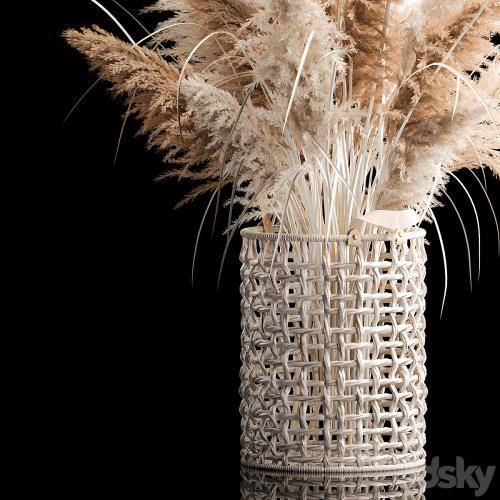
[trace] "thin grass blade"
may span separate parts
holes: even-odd
[[[438,239],[439,239],[442,252],[443,263],[444,277],[444,288],[440,316],[442,318],[445,303],[447,294],[448,286],[448,272],[446,252],[444,243],[438,222],[432,209],[430,209],[429,212],[430,216],[433,221],[438,235]]]
[[[282,133],[284,134],[287,122],[291,109],[293,102],[298,86],[309,50],[313,39],[315,34],[314,29],[309,35],[308,39],[306,43],[304,51],[302,55],[297,74],[292,91],[291,95],[284,121]]]
[[[109,10],[96,0],[91,0],[91,2],[98,6],[101,9],[108,15],[110,19],[114,21],[115,23],[125,35],[132,44],[136,44],[134,40],[128,32],[118,20]]]
[[[468,261],[469,279],[470,286],[471,292],[473,288],[472,275],[472,268],[471,253],[469,240],[467,231],[464,223],[460,213],[456,205],[451,197],[445,190],[443,193],[447,198],[451,204],[455,211],[461,225],[464,234],[466,245]]]
[[[198,229],[194,247],[192,263],[191,272],[191,286],[194,287],[194,272],[199,241],[202,230],[211,205],[215,197],[216,192],[214,190],[205,210]]]
[[[460,185],[466,194],[470,201],[473,208],[476,220],[478,234],[478,281],[480,277],[481,265],[481,236],[480,221],[476,206],[472,197],[467,189],[460,179],[452,172],[444,167],[443,170],[454,178],[456,182]]]

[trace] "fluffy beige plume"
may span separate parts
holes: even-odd
[[[215,88],[196,76],[185,82],[186,93],[182,92],[180,96],[180,108],[183,142],[180,137],[177,110],[177,87],[180,73],[178,69],[164,60],[157,52],[125,43],[99,28],[78,30],[67,30],[64,35],[69,44],[86,56],[92,69],[99,73],[100,78],[111,83],[114,96],[125,95],[131,114],[141,121],[140,132],[147,135],[150,146],[158,148],[164,152],[165,160],[170,163],[181,163],[181,167],[169,171],[160,177],[178,176],[195,180],[202,180],[203,184],[194,188],[181,204],[205,192],[215,190],[219,185],[221,143],[227,139],[240,107],[236,99],[224,90]],[[230,167],[226,169],[222,185],[230,182],[228,171]],[[225,154],[230,160],[231,152],[230,148]],[[195,168],[201,164],[205,166],[201,169]]]
[[[250,101],[240,114],[241,104],[227,91],[213,87],[197,76],[187,79],[183,85],[183,93],[193,111],[196,131],[202,136],[207,138],[207,147],[212,152],[200,173],[189,173],[188,178],[207,180],[212,189],[217,187],[221,173],[224,183],[235,183],[235,200],[246,206],[259,208],[273,213],[277,211],[276,200],[269,194],[275,184],[282,165],[290,165],[294,158],[287,151],[280,129],[272,120],[272,113],[262,108],[255,108]],[[206,183],[195,188],[181,204],[206,191]],[[232,130],[235,123],[238,125]]]
[[[477,120],[469,134],[465,135],[466,141],[463,148],[461,148],[459,157],[451,166],[451,170],[458,170],[462,168],[472,168],[489,167],[496,176],[500,177],[500,54],[497,53],[496,57],[491,61],[487,61],[482,71],[482,76],[477,85],[479,90],[484,96],[488,96],[491,104],[488,116],[484,116],[483,120]]]
[[[240,36],[250,31],[252,27],[248,21],[255,14],[256,9],[252,1],[246,0],[160,0],[144,11],[174,12],[174,17],[157,25],[157,34],[153,38],[154,45],[160,42],[175,40],[173,48],[162,49],[162,53],[167,56],[172,56],[180,61],[185,61],[197,45],[205,39],[192,56],[190,60],[190,65],[199,70],[207,68],[204,72],[204,76],[211,84],[220,85],[222,81],[225,88],[238,92],[241,98],[244,80],[236,76],[249,71],[248,61],[244,58],[238,47],[237,41]]]
[[[476,127],[481,123],[489,119],[488,114],[480,103],[472,104],[469,99],[467,103],[460,106],[453,118],[451,112],[445,117],[433,117],[432,121],[419,123],[412,127],[414,135],[411,141],[407,141],[403,152],[405,168],[403,176],[397,174],[392,176],[384,187],[383,195],[379,207],[386,209],[399,209],[405,206],[409,206],[421,212],[425,209],[434,184],[436,189],[435,194],[442,188],[447,176],[442,171],[441,167],[458,169],[463,166],[461,153],[469,147],[471,138],[475,141],[481,153],[485,152],[484,144],[476,134]],[[485,161],[490,160],[489,156],[483,156]],[[467,93],[467,97],[472,98],[471,93]]]
[[[434,90],[435,94],[424,94],[415,109],[414,113],[399,142],[395,159],[390,167],[391,173],[381,192],[379,207],[397,209],[408,206],[421,210],[427,206],[430,193],[437,195],[446,182],[446,176],[440,167],[457,170],[463,167],[488,166],[498,174],[499,170],[497,150],[500,146],[500,108],[498,70],[498,61],[491,61],[479,82],[469,80],[470,87],[465,83],[461,83],[459,96],[451,89],[456,86],[456,79],[443,72],[433,78]]]
[[[457,0],[441,2],[430,0],[415,3],[415,8],[408,13],[407,19],[415,34],[414,48],[418,58],[420,67],[433,62],[439,62],[444,59],[456,69],[460,71],[471,70],[477,70],[485,57],[492,51],[491,35],[500,30],[500,0]],[[480,17],[476,18],[480,11]],[[454,47],[453,51],[448,53]]]
[[[401,80],[402,86],[392,101],[392,109],[402,116],[411,109],[413,103],[424,94],[435,97],[433,107],[438,106],[443,96],[450,93],[450,89],[440,88],[435,92],[434,77],[437,67],[431,67],[422,71],[418,71],[433,63],[446,63],[461,72],[468,70],[481,72],[481,66],[486,56],[491,55],[495,49],[491,41],[491,35],[500,29],[500,0],[483,1],[457,0],[437,2],[430,0],[422,0],[411,4],[409,8],[398,9],[399,25],[398,29],[404,49],[402,55],[412,63],[406,65],[406,71],[401,71]]]
[[[345,70],[345,51],[342,43],[344,36],[332,22],[319,1],[313,0],[254,0],[258,9],[251,22],[258,34],[248,38],[244,43],[245,50],[253,61],[253,74],[254,82],[265,89],[277,119],[283,122],[288,118],[286,123],[296,143],[305,147],[309,136],[319,142],[323,142],[328,129],[328,112],[330,105],[328,90],[332,82],[332,78]],[[290,113],[287,118],[287,111],[290,107]]]
[[[176,23],[188,23],[187,30],[177,28],[173,31],[168,30],[159,34],[158,38],[164,40],[175,40],[180,51],[186,54],[193,48],[195,44],[209,33],[219,31],[228,31],[234,33],[240,32],[247,22],[256,13],[256,8],[253,2],[249,0],[160,0],[151,6],[146,8],[145,11],[174,12],[174,22],[171,20],[160,23],[157,30]]]
[[[154,51],[125,43],[96,26],[94,30],[86,29],[79,31],[71,29],[64,32],[64,37],[70,45],[86,56],[92,70],[98,72],[100,78],[111,83],[114,96],[124,95],[131,111],[142,123],[140,132],[149,136],[149,146],[158,148],[165,152],[165,162],[175,162],[182,148],[177,117],[176,89],[179,76],[179,70],[167,62]],[[205,147],[205,138],[194,132],[190,111],[186,109],[185,101],[182,101],[183,118],[182,122],[185,142],[188,152],[182,159],[183,163],[189,166],[197,164],[204,160],[208,153]]]
[[[260,186],[276,175],[281,165],[288,165],[294,160],[284,157],[285,146],[281,138],[281,129],[273,123],[272,114],[264,109],[254,109],[250,101],[249,111],[242,114],[238,125],[231,136],[231,130],[239,115],[241,106],[237,99],[226,90],[214,87],[196,75],[183,80],[180,104],[184,144],[181,142],[177,117],[177,104],[176,95],[180,71],[153,51],[125,43],[99,28],[78,30],[67,30],[64,35],[68,43],[87,57],[92,69],[98,72],[101,79],[111,82],[114,95],[125,95],[132,114],[142,121],[141,132],[149,135],[149,145],[163,149],[166,161],[180,163],[181,167],[165,173],[162,177],[179,176],[204,182],[192,190],[180,204],[190,201],[200,194],[217,189],[220,183],[224,185],[237,179],[237,201],[249,203],[252,196],[260,190]],[[275,202],[268,191],[262,191],[251,203],[269,210]],[[204,163],[201,169],[191,168]]]
[[[491,34],[499,27],[500,11],[500,2],[493,0],[486,4],[482,2],[458,1],[437,3],[424,0],[415,4],[413,9],[402,16],[403,24],[407,26],[407,42],[413,53],[413,65],[403,77],[398,91],[393,97],[389,114],[390,118],[389,137],[395,137],[409,112],[411,117],[403,131],[396,147],[387,182],[380,190],[381,195],[379,204],[380,208],[426,207],[430,192],[437,196],[447,179],[438,166],[456,169],[462,164],[470,166],[478,163],[478,152],[484,164],[497,171],[498,156],[494,150],[500,146],[492,121],[498,123],[498,79],[492,76],[498,72],[498,60],[491,62],[485,57],[495,53],[495,48],[490,40]],[[442,62],[458,71],[477,92],[472,92],[466,84],[460,84],[459,106],[453,119],[453,112],[456,102],[456,76],[447,69],[434,66],[424,69],[428,65]],[[479,86],[464,70],[474,71],[482,76]]]
[[[353,92],[354,98],[358,99],[362,106],[367,106],[372,97],[377,104],[382,102],[382,95],[392,87],[397,76],[402,52],[401,47],[401,36],[394,21],[396,9],[401,0],[350,0],[343,3],[343,14],[346,34],[349,36],[354,47],[354,55],[352,59],[353,73]]]

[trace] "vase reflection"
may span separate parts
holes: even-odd
[[[426,473],[425,468],[415,469],[399,473],[383,474],[372,476],[353,475],[355,476],[300,474],[286,474],[242,467],[241,472],[242,478],[240,488],[241,500],[261,500],[265,499],[276,500],[327,500],[365,500],[408,499],[420,500],[425,499],[424,495],[426,486],[425,479]]]

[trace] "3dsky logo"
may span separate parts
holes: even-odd
[[[436,488],[449,489],[456,488],[460,489],[469,488],[474,490],[474,495],[478,498],[483,496],[488,490],[491,484],[496,468],[496,466],[488,466],[485,471],[479,466],[466,466],[465,461],[462,457],[456,457],[456,466],[446,465],[440,465],[440,457],[434,457],[431,462],[427,467],[427,489]]]

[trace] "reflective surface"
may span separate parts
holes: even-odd
[[[377,476],[345,476],[282,474],[242,467],[240,491],[242,500],[264,499],[279,500],[299,499],[304,500],[320,500],[324,499],[335,500],[355,500],[414,499],[425,499],[424,495],[426,486],[425,480],[426,472],[424,468],[388,475],[381,474]]]

